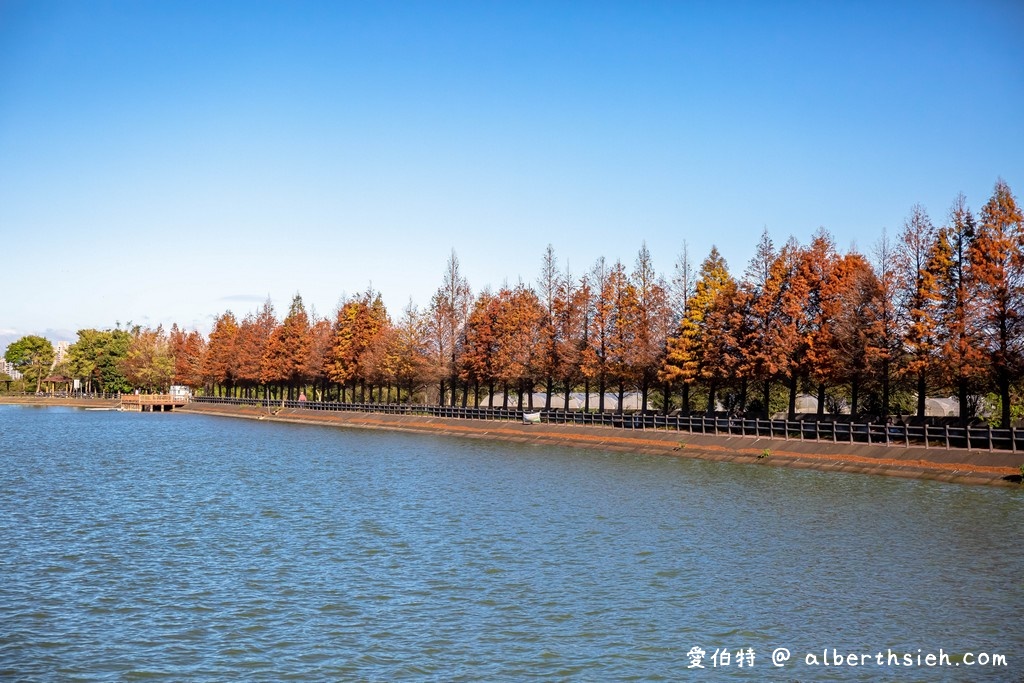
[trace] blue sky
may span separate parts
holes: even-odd
[[[1024,187],[1024,5],[1019,2],[162,2],[0,1],[0,336],[66,331],[125,323],[182,325],[208,331],[212,317],[230,308],[241,317],[270,296],[281,314],[296,292],[322,316],[331,315],[342,296],[375,287],[396,317],[409,299],[423,306],[439,285],[447,254],[454,247],[474,290],[536,279],[547,244],[578,276],[601,255],[631,265],[643,241],[667,276],[685,241],[695,264],[716,244],[739,276],[765,227],[779,244],[792,234],[804,243],[820,225],[830,229],[840,247],[869,251],[885,229],[894,235],[916,202],[940,224],[959,191],[977,211],[1002,176],[1020,198]]]

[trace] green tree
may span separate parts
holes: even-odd
[[[131,332],[119,328],[112,330],[103,330],[87,329],[78,331],[78,340],[69,347],[66,363],[71,373],[85,384],[86,392],[97,390],[102,393],[112,393],[129,391],[131,386],[123,371],[123,361],[127,356],[133,337]]]
[[[122,362],[122,369],[127,380],[133,385],[149,392],[162,393],[168,389],[174,378],[175,364],[170,341],[161,326],[154,330],[148,329],[135,331],[126,355]]]
[[[43,378],[47,375],[54,362],[55,355],[53,347],[50,341],[42,337],[34,335],[28,335],[17,340],[9,345],[5,353],[5,360],[13,365],[25,378],[27,382],[36,381],[36,393],[40,391]]]

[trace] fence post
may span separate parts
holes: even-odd
[[[949,441],[949,429],[948,424],[943,424],[944,432],[945,450],[949,450],[950,446]]]
[[[992,452],[993,448],[992,435],[992,428],[990,424],[987,431],[988,447],[989,452]]]
[[[1011,452],[1016,453],[1016,428],[1012,426],[1010,428],[1010,432]]]

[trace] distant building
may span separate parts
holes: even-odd
[[[13,380],[18,380],[22,379],[22,374],[15,369],[14,365],[1,358],[0,359],[0,372],[8,375]]]
[[[53,365],[50,367],[55,367],[64,361],[71,343],[68,341],[58,341],[53,344],[55,355],[55,359]]]

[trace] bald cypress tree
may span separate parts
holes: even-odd
[[[985,347],[991,358],[991,372],[1000,400],[1000,422],[1003,427],[1011,426],[1011,384],[1020,377],[1024,363],[1024,224],[1024,216],[1008,185],[1001,178],[996,184],[992,196],[982,209],[976,235],[969,248],[972,278],[978,297],[979,312]]]
[[[730,286],[735,290],[735,282],[729,273],[726,261],[713,245],[710,253],[701,265],[696,282],[692,287],[692,292],[688,297],[683,315],[674,333],[667,339],[667,349],[660,373],[661,380],[681,388],[681,407],[684,412],[690,412],[690,390],[699,378],[710,370],[706,362],[712,341],[708,332],[708,319],[716,305],[718,296]],[[715,382],[717,378],[712,372],[710,381]]]

